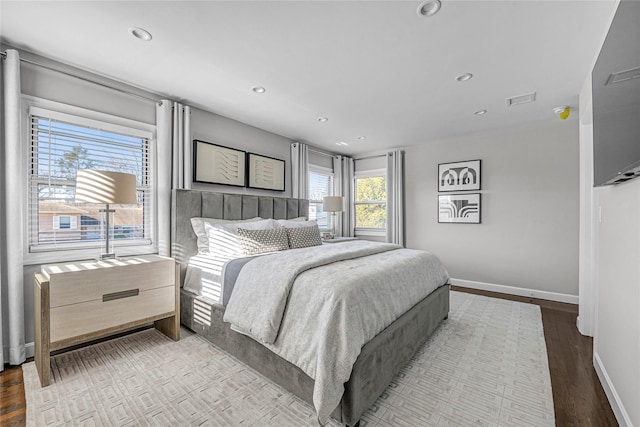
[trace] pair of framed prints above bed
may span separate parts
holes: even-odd
[[[193,143],[194,182],[225,185],[277,191],[285,191],[285,161],[270,157],[231,148],[196,139]]]

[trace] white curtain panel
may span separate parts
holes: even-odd
[[[395,150],[386,154],[387,164],[387,242],[405,246],[405,216],[404,207],[405,203],[404,174],[404,152],[400,150]]]
[[[157,229],[159,255],[170,256],[170,228],[171,206],[172,166],[172,101],[163,100],[156,105],[156,125],[157,147],[157,216],[158,231]]]
[[[307,199],[308,197],[308,177],[309,167],[308,169],[309,160],[308,145],[300,142],[293,142],[291,146],[292,194],[292,198]]]
[[[21,107],[20,62],[19,53],[14,50],[6,50],[6,58],[2,61],[2,93],[4,101],[4,114],[2,119],[3,137],[2,149],[0,153],[0,168],[3,172],[0,184],[0,217],[2,221],[0,233],[0,290],[0,367],[1,371],[7,361],[10,365],[18,365],[25,361],[24,304],[23,265],[23,198],[21,185],[9,185],[21,181],[23,176],[23,162],[21,150]]]
[[[343,212],[337,214],[336,235],[344,237],[352,237],[355,235],[354,230],[354,210],[353,206],[354,194],[354,160],[347,156],[338,155],[333,158],[334,182],[334,195],[339,195],[344,197],[344,208]]]
[[[173,150],[173,157],[172,188],[177,189],[191,189],[192,176],[192,155],[190,111],[190,107],[174,101],[173,106],[173,118],[172,122],[173,134],[172,140]]]
[[[4,173],[0,173],[0,372],[4,369],[5,361],[5,344],[3,331],[5,323],[3,305],[6,298],[3,296],[5,293],[5,262],[4,256],[6,253],[6,246],[4,214],[5,200],[5,190],[6,181]],[[4,63],[0,67],[0,111],[2,111],[1,105],[4,99],[4,82]],[[4,171],[4,146],[4,135],[0,134],[0,166]],[[0,129],[5,129],[5,124],[4,117],[0,113]]]
[[[192,157],[190,107],[168,100],[163,100],[156,105],[157,162],[158,206],[158,247],[160,255],[169,256],[170,251],[171,189],[190,189],[192,181]]]

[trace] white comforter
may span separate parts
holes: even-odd
[[[353,365],[364,345],[414,305],[448,280],[448,273],[437,257],[427,252],[400,248],[400,246],[363,241],[355,241],[286,251],[257,258],[249,262],[240,273],[225,312],[224,320],[231,323],[234,329],[248,333],[274,352],[299,367],[315,381],[313,399],[319,422],[324,424],[341,399],[344,389],[343,384],[349,379]]]

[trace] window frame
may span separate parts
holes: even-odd
[[[60,243],[55,245],[42,244],[34,246],[32,237],[35,229],[32,225],[37,223],[32,216],[38,214],[37,210],[30,210],[34,197],[37,198],[37,191],[32,191],[31,172],[31,116],[37,116],[91,128],[99,128],[107,131],[148,139],[148,173],[150,202],[145,204],[145,209],[150,209],[149,215],[144,215],[144,226],[148,233],[148,238],[132,241],[119,241],[115,239],[111,241],[119,256],[158,253],[158,232],[157,215],[158,211],[157,192],[157,152],[156,125],[146,123],[92,110],[23,94],[21,121],[23,147],[22,156],[23,171],[22,175],[23,197],[22,204],[26,219],[23,229],[23,253],[25,265],[67,261],[94,258],[100,253],[101,247],[105,244],[102,240],[87,242]]]
[[[309,163],[307,176],[308,186],[310,179],[309,174],[313,173],[330,176],[331,178],[331,184],[329,187],[329,192],[328,196],[333,196],[335,193],[335,174],[332,168],[310,164]],[[332,228],[330,224],[331,220],[330,215],[327,215],[327,227],[319,227],[320,232],[330,232]],[[309,204],[316,203],[323,203],[323,200],[317,201],[313,200],[309,197]],[[307,192],[309,189],[307,187]]]
[[[387,231],[387,225],[388,219],[385,215],[385,228],[373,228],[357,227],[357,212],[356,205],[384,204],[387,208],[388,200],[388,196],[384,202],[380,201],[372,202],[356,202],[357,194],[357,180],[362,178],[383,177],[387,182],[387,172],[386,167],[382,169],[374,169],[354,173],[353,186],[353,211],[354,231],[356,236],[386,237]]]

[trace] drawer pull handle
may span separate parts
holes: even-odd
[[[107,294],[103,294],[102,298],[103,302],[107,302],[110,301],[129,297],[138,296],[139,294],[139,290],[140,289],[136,288],[135,289],[131,289],[129,290],[111,293]]]

